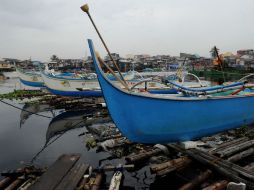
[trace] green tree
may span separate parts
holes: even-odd
[[[54,54],[55,55],[53,55],[50,57],[51,61],[59,61],[59,60],[58,56]]]

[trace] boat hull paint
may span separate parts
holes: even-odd
[[[39,82],[27,81],[20,78],[20,82],[25,85],[27,86],[34,87],[41,87],[39,88],[45,87],[43,82]]]
[[[243,125],[254,123],[254,96],[224,97],[198,98],[179,98],[175,97],[161,98],[151,95],[142,95],[135,93],[124,91],[111,84],[105,77],[98,65],[98,61],[94,50],[92,41],[88,40],[89,45],[98,77],[109,112],[114,122],[121,132],[129,139],[134,142],[145,143],[164,143],[190,140],[209,135],[229,129],[239,127]]]
[[[50,76],[45,73],[41,72],[43,79],[48,90],[52,93],[58,95],[64,96],[83,97],[90,97],[95,96],[93,97],[98,97],[102,96],[101,90],[99,88],[99,84],[97,80],[92,80],[90,81],[78,79],[77,80],[73,79],[63,78],[52,76]],[[80,90],[77,89],[82,89]]]
[[[63,91],[59,90],[51,89],[47,87],[47,90],[51,92],[53,94],[62,96],[66,96],[81,97],[90,97],[88,96],[95,97],[102,97],[103,95],[101,91],[102,90],[92,90],[76,91]],[[169,89],[171,90],[150,90],[147,92],[154,94],[177,94],[177,91],[173,89]]]
[[[52,89],[47,87],[48,91],[49,91],[53,94],[63,96],[81,97],[101,97],[102,95],[102,94],[101,90],[92,90],[76,91],[67,91]]]
[[[25,85],[33,87],[45,87],[44,84],[42,77],[39,75],[38,74],[26,73],[17,68],[16,69],[17,73],[19,78],[22,84],[23,83]]]
[[[97,80],[90,81],[78,79],[69,79],[61,77],[50,76],[45,73],[42,72],[41,75],[43,78],[45,84],[50,92],[54,94],[63,96],[84,97],[101,97],[102,95],[99,84]],[[177,91],[173,89],[150,89],[148,90],[150,93],[159,94],[172,94],[177,93]],[[120,84],[116,81],[113,82],[119,85]],[[84,89],[82,90],[77,90],[79,89]]]

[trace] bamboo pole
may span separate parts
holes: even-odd
[[[101,35],[94,22],[89,12],[89,8],[88,4],[86,4],[80,7],[82,10],[83,11],[86,13],[87,13],[88,16],[97,33],[105,48],[111,60],[118,71],[120,76],[122,80],[125,84],[126,85],[124,85],[127,90],[129,89],[127,84],[123,77],[119,68],[112,56],[106,44]]]
[[[141,161],[146,159],[152,156],[158,155],[159,154],[163,152],[161,149],[157,148],[154,149],[149,151],[148,151],[137,154],[127,156],[125,159],[128,163],[133,163]]]
[[[254,189],[254,184],[252,181],[254,180],[253,175],[253,173],[241,167],[227,161],[219,159],[219,158],[213,155],[210,155],[205,152],[203,152],[199,150],[194,150],[196,149],[186,151],[182,149],[178,146],[174,144],[169,144],[168,145],[166,145],[176,150],[186,154],[192,158],[196,160],[202,164],[207,165],[214,169],[216,171],[227,177],[229,179],[236,182],[241,182],[247,184],[248,189]]]
[[[254,172],[254,162],[253,162],[249,164],[245,166],[244,165],[244,169],[246,169],[246,170]]]
[[[248,141],[250,139],[247,137],[241,137],[243,138],[238,138],[234,140],[225,142],[217,146],[216,149],[209,151],[209,153],[214,154],[229,147],[231,147],[241,143],[244,142]]]
[[[228,158],[227,160],[231,162],[236,162],[240,160],[253,154],[254,152],[254,148],[250,148],[244,151],[234,155]]]
[[[203,172],[198,176],[188,183],[179,188],[179,190],[191,190],[197,187],[203,182],[211,176],[212,172],[212,171],[208,169],[209,170],[207,170],[204,172]]]
[[[91,186],[91,190],[99,190],[100,188],[101,183],[103,178],[103,174],[101,173],[100,173],[96,174],[96,176],[94,182]]]
[[[212,184],[202,189],[203,190],[225,190],[227,187],[227,185],[229,182],[225,180],[221,180],[223,181],[219,181]]]
[[[125,88],[127,84],[124,83],[123,80],[120,79],[115,73],[102,59],[99,55],[97,52],[97,58],[100,64],[104,65],[111,73]]]
[[[151,172],[151,173],[155,173],[160,176],[165,175],[171,172],[182,169],[186,167],[191,164],[192,161],[187,157],[183,157],[175,159],[159,164],[152,165],[150,168]]]
[[[250,147],[254,145],[254,140],[249,140],[251,141],[247,141],[240,144],[236,145],[232,147],[228,147],[227,149],[223,150],[217,152],[218,155],[220,155],[220,157],[224,157],[229,156],[233,154],[241,151]]]
[[[159,164],[152,165],[150,168],[152,173],[155,173],[162,170],[166,169],[166,168],[174,166],[187,160],[191,160],[187,157],[181,157],[179,158],[175,158],[177,159],[170,160],[166,162]]]
[[[17,189],[18,186],[22,184],[21,183],[25,180],[24,179],[23,177],[20,177],[18,178],[14,181],[6,188],[4,189],[7,190],[13,190]]]
[[[3,189],[6,185],[7,187],[7,183],[8,184],[11,182],[11,178],[9,177],[8,177],[4,178],[4,179],[0,181],[0,189]]]

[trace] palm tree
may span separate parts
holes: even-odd
[[[215,45],[210,51],[211,57],[214,58],[218,58],[219,56],[219,50]]]
[[[51,61],[57,61],[55,62],[59,61],[59,60],[58,56],[54,54],[55,55],[53,55],[50,57]]]

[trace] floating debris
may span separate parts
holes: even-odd
[[[0,99],[7,99],[11,100],[16,99],[22,99],[27,98],[38,97],[48,95],[50,95],[50,93],[42,91],[43,90],[13,90],[15,91],[5,94],[0,94]]]
[[[0,189],[11,190],[17,189],[19,186],[19,189],[24,189],[29,187],[35,182],[38,177],[42,175],[45,171],[45,169],[37,168],[36,168],[33,166],[26,166],[28,167],[21,168],[14,171],[1,172],[3,173],[0,174],[5,177],[1,182],[0,180]]]

